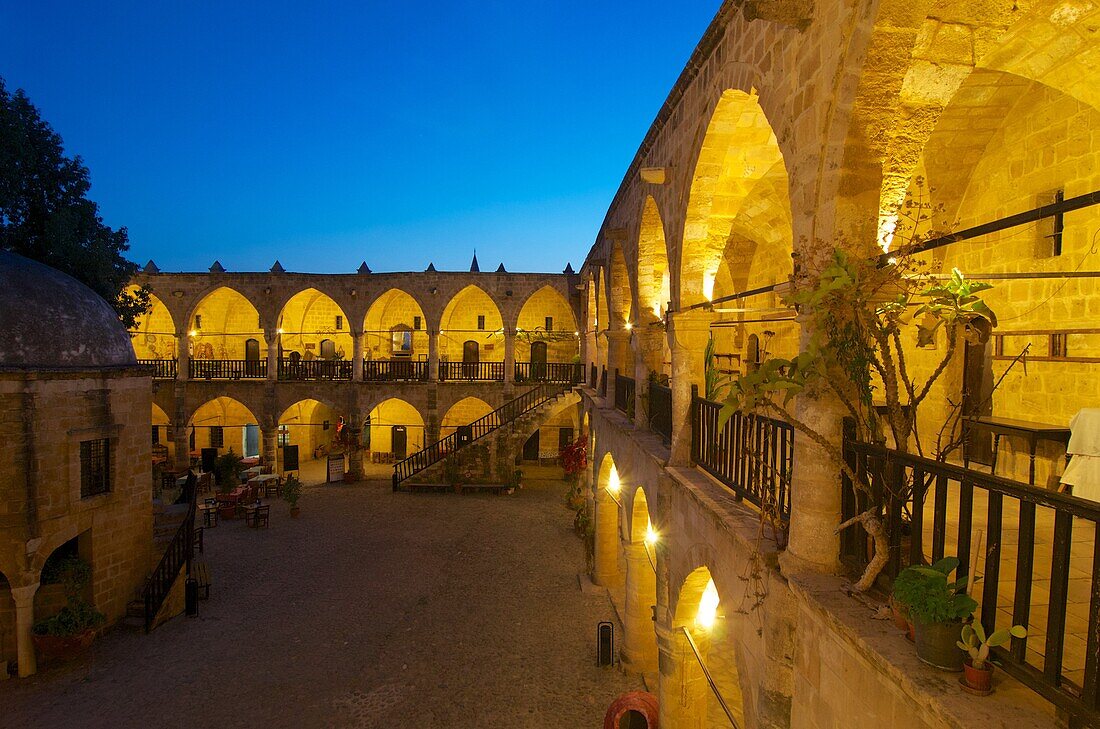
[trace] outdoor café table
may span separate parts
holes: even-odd
[[[256,476],[261,475],[263,467],[258,465],[245,469],[241,474],[242,481],[246,481],[250,480]]]
[[[217,525],[217,513],[218,505],[215,503],[203,503],[197,507],[203,518],[203,524],[207,527],[212,527]]]
[[[964,427],[967,432],[967,437],[964,441],[964,464],[969,464],[969,454],[966,448],[970,432],[976,429],[984,429],[993,433],[994,437],[992,456],[991,473],[995,474],[1001,436],[1013,436],[1022,437],[1027,441],[1029,458],[1029,484],[1034,486],[1037,443],[1042,440],[1060,443],[1064,446],[1068,445],[1070,434],[1069,427],[991,416],[972,416],[964,418]]]
[[[279,476],[276,474],[262,474],[254,477],[249,480],[249,484],[263,488],[266,496],[271,494],[272,490],[277,490]]]
[[[241,460],[241,464],[250,467],[259,465],[259,459],[256,455],[251,457],[244,458]]]

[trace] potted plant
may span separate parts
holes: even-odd
[[[994,666],[989,657],[990,648],[1007,644],[1012,637],[1023,638],[1027,635],[1026,627],[1019,625],[995,631],[987,637],[980,621],[970,625],[963,625],[961,632],[961,639],[957,643],[958,648],[966,651],[968,655],[963,664],[964,674],[961,684],[966,691],[983,696],[992,693],[991,680]]]
[[[242,458],[230,448],[228,452],[219,456],[215,459],[213,473],[218,492],[225,493],[230,491],[239,484]]]
[[[283,499],[290,505],[290,514],[292,518],[297,518],[300,513],[299,507],[297,505],[302,493],[303,485],[295,475],[288,474],[282,486],[281,493]]]
[[[915,639],[918,657],[930,665],[946,670],[958,672],[963,669],[964,654],[957,646],[961,626],[973,613],[977,606],[977,602],[966,593],[967,581],[965,575],[953,581],[948,576],[959,564],[958,559],[953,557],[942,560],[932,567],[917,566],[911,568],[919,574],[920,578],[915,580],[908,595],[910,616],[915,628]]]
[[[919,569],[922,565],[913,565],[902,570],[894,580],[890,601],[890,605],[893,622],[898,629],[906,632],[909,640],[914,641],[914,626],[909,613],[909,607],[920,589],[919,584],[927,576]],[[958,567],[960,561],[954,557],[947,557],[933,564],[930,569],[937,571],[946,576]]]
[[[68,660],[85,650],[93,641],[99,627],[106,623],[106,617],[85,600],[84,591],[91,577],[91,566],[75,555],[46,566],[43,572],[43,581],[60,582],[63,586],[67,603],[56,615],[37,621],[32,628],[32,640],[38,652],[48,659],[52,658]]]

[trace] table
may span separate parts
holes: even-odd
[[[241,464],[247,466],[255,466],[259,465],[259,456],[253,456],[251,457],[244,458],[241,460]]]
[[[1028,444],[1029,462],[1029,485],[1034,486],[1037,443],[1044,440],[1059,443],[1067,447],[1071,432],[1069,427],[993,416],[970,416],[963,419],[964,431],[964,451],[963,455],[964,465],[969,465],[968,441],[970,431],[974,429],[984,429],[993,433],[994,439],[992,458],[991,473],[995,474],[1000,440],[1001,436],[1011,436],[1024,437]]]
[[[204,527],[213,527],[217,526],[217,521],[218,507],[217,503],[204,503],[197,506],[198,510],[202,515]]]
[[[250,479],[248,483],[258,486],[264,489],[265,495],[269,495],[273,489],[277,491],[279,484],[279,476],[276,474],[261,474]]]

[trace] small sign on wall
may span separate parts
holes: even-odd
[[[329,454],[327,464],[327,477],[326,481],[329,483],[339,482],[343,482],[344,478],[344,458],[343,454],[335,455]]]

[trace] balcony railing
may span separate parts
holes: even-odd
[[[188,371],[190,379],[228,379],[232,380],[243,379],[264,379],[267,375],[267,360],[199,360],[191,359],[189,363]]]
[[[662,436],[667,444],[671,442],[672,426],[672,399],[671,388],[657,383],[650,383],[649,388],[649,423],[652,430]]]
[[[721,404],[700,398],[696,393],[693,397],[691,416],[692,434],[692,458],[695,463],[732,490],[736,496],[773,513],[784,521],[790,518],[790,486],[793,467],[793,428],[784,422],[763,416],[734,413],[723,427],[718,426]]]
[[[440,361],[439,366],[439,381],[504,381],[505,368],[503,362],[482,362]]]
[[[980,472],[855,440],[852,427],[846,429],[844,446],[846,462],[883,502],[890,553],[885,575],[894,577],[905,564],[930,563],[947,556],[957,556],[961,563],[957,576],[967,575],[974,555],[980,580],[972,596],[980,602],[980,620],[987,633],[1019,624],[1028,628],[1027,638],[1013,638],[1009,647],[993,649],[1004,670],[1077,719],[1080,725],[1100,726],[1100,538],[1100,504]],[[841,559],[861,570],[870,557],[867,535],[851,527],[841,533]],[[868,509],[871,500],[864,492],[855,492],[846,476],[842,496],[842,519],[846,520]]]
[[[371,382],[408,382],[427,381],[429,376],[428,362],[421,360],[396,360],[365,360],[363,368],[363,380]]]
[[[607,372],[606,367],[601,368],[601,369],[597,393],[602,397],[606,397],[607,391]]]
[[[636,384],[634,378],[621,374],[617,369],[615,375],[614,400],[616,409],[632,418],[634,413],[635,402]]]
[[[279,364],[278,379],[288,381],[351,381],[353,373],[353,363],[349,360],[293,360],[285,358],[280,360]]]
[[[598,381],[598,370],[596,364],[592,363],[590,366],[589,377],[589,386],[594,389],[597,387]]]
[[[576,363],[516,362],[514,378],[516,383],[539,382],[550,382],[566,384],[575,384],[583,378],[583,365]]]
[[[154,379],[176,379],[178,368],[178,363],[176,359],[138,359],[138,364],[150,368]]]

